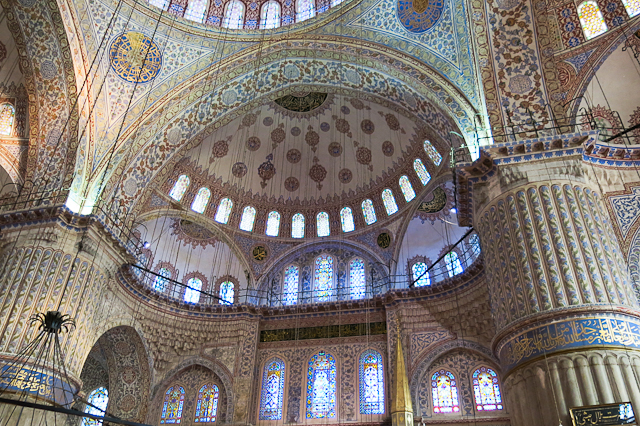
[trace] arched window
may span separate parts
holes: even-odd
[[[442,161],[442,157],[441,155],[435,148],[429,140],[425,140],[423,144],[423,147],[425,151],[429,157],[436,166],[440,165]]]
[[[434,413],[448,413],[459,412],[458,392],[455,378],[452,373],[444,370],[441,370],[433,374],[432,379],[432,390],[433,406]]]
[[[210,190],[205,187],[200,188],[191,206],[192,210],[198,213],[203,213],[205,210],[210,198],[211,194]],[[216,220],[220,222],[218,219],[219,212],[216,216]],[[228,199],[223,199],[226,200],[232,205],[231,201]],[[221,209],[219,206],[218,213]],[[226,223],[226,219],[225,221],[220,223]],[[229,207],[229,213],[231,208]],[[222,206],[222,201],[220,205]]]
[[[447,253],[444,258],[447,270],[450,277],[452,277],[463,272],[463,269],[457,253],[454,251],[450,251],[452,252]]]
[[[196,407],[195,418],[195,423],[211,423],[216,421],[219,395],[219,389],[217,385],[213,384],[208,384],[201,387],[198,393],[198,398]]]
[[[350,299],[360,299],[364,297],[366,292],[366,288],[365,267],[364,262],[361,258],[357,258],[350,261],[349,272],[349,277]]]
[[[317,221],[317,233],[318,237],[325,237],[330,235],[329,217],[328,213],[324,212],[319,212],[316,217]]]
[[[223,224],[227,223],[233,206],[233,202],[228,198],[225,198],[220,201],[214,220],[218,222]]]
[[[14,106],[8,103],[3,103],[5,104],[0,105],[0,135],[11,136],[13,132],[13,126],[15,118],[15,110]]]
[[[253,229],[255,219],[256,211],[252,206],[246,206],[243,210],[243,212],[240,223],[240,229],[249,232],[251,232]]]
[[[421,159],[418,158],[414,160],[414,169],[420,180],[423,185],[427,185],[431,178],[431,176],[424,165]]]
[[[352,211],[350,207],[343,207],[340,212],[341,222],[343,232],[352,232],[355,228]]]
[[[314,289],[314,293],[317,301],[323,302],[331,299],[333,292],[333,259],[329,254],[319,256],[315,261]]]
[[[222,27],[232,29],[240,29],[243,27],[245,8],[244,4],[239,0],[231,0],[226,7],[222,24]]]
[[[416,287],[429,286],[431,285],[429,272],[427,274],[427,265],[423,262],[416,262],[411,266],[413,280]]]
[[[222,304],[232,305],[234,303],[235,291],[235,286],[233,282],[229,281],[225,281],[221,283],[219,293],[220,300],[219,303]]]
[[[184,301],[188,303],[198,303],[200,299],[200,292],[202,288],[202,281],[196,277],[192,277],[187,282],[187,286],[188,286],[185,290],[184,297]]]
[[[296,5],[296,11],[297,13],[296,22],[301,22],[311,18],[315,16],[315,0],[297,0]]]
[[[104,387],[99,387],[90,393],[87,399],[87,402],[92,405],[87,405],[84,411],[85,413],[99,416],[105,416],[108,403],[108,390]],[[104,423],[102,421],[86,417],[82,418],[81,426],[100,426]]]
[[[408,177],[406,175],[402,175],[399,180],[399,184],[405,199],[408,202],[415,198],[415,193],[410,182]]]
[[[630,17],[634,17],[639,14],[640,14],[640,0],[622,0],[622,1],[627,12],[629,16]]]
[[[304,215],[300,213],[295,213],[292,218],[292,238],[303,238],[305,229],[305,219]]]
[[[268,214],[266,229],[266,235],[275,237],[279,235],[280,215],[277,211],[273,211]]]
[[[261,15],[260,28],[263,29],[271,29],[276,28],[280,26],[280,18],[281,12],[279,3],[275,1],[269,1],[262,5]]]
[[[306,419],[332,418],[336,418],[336,363],[333,356],[321,350],[319,353],[311,357],[309,361],[307,380],[306,415]]]
[[[169,3],[169,0],[149,0],[149,4],[150,4],[159,8],[165,11]]]
[[[171,190],[169,194],[170,197],[177,201],[181,200],[188,187],[190,183],[190,178],[186,175],[181,175],[176,182]]]
[[[607,31],[608,29],[597,3],[593,0],[587,0],[580,4],[577,9],[581,25],[586,39],[589,40]]]
[[[503,409],[500,390],[497,375],[493,370],[485,367],[482,367],[474,372],[472,377],[473,381],[474,394],[477,410],[482,411],[499,410]]]
[[[298,290],[299,280],[299,269],[296,265],[291,265],[286,269],[284,278],[283,293],[283,305],[292,305],[297,303]]]
[[[181,422],[185,393],[184,388],[180,386],[174,386],[176,387],[171,387],[166,391],[160,420],[160,424],[178,424]]]
[[[345,0],[331,0],[331,7],[334,7],[342,3]]]
[[[362,205],[361,205],[365,221],[368,225],[370,225],[376,222],[377,220],[375,211],[372,200],[368,199],[365,199],[362,203]]]
[[[279,358],[273,358],[265,364],[262,381],[262,386],[260,404],[260,420],[282,420],[284,386],[285,382],[285,363]]]
[[[387,215],[391,215],[398,211],[398,208],[395,199],[391,190],[387,188],[382,191],[382,198],[387,214]]]
[[[474,259],[478,257],[479,256],[481,252],[480,241],[478,234],[473,234],[469,239],[469,243],[471,248]]]
[[[205,13],[207,6],[207,0],[189,0],[185,13],[184,17],[190,20],[202,23],[204,18]]]
[[[168,269],[163,267],[157,272],[158,276],[156,276],[154,282],[153,287],[155,291],[161,292],[165,292],[168,282],[167,278],[171,278],[172,274]]]
[[[384,379],[382,356],[378,351],[369,349],[362,353],[359,362],[359,376],[360,398],[360,414],[384,414],[385,410],[385,402]]]

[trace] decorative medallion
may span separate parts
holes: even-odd
[[[137,376],[136,370],[132,367],[125,367],[122,371],[121,376],[122,374],[122,380],[127,384],[131,384],[136,380]]]
[[[245,164],[241,162],[236,162],[232,167],[232,173],[235,177],[240,178],[244,177],[246,175],[247,171],[248,170],[246,165]]]
[[[119,341],[114,344],[114,349],[116,353],[122,356],[126,356],[130,355],[133,351],[133,350],[129,344],[125,341]]]
[[[128,82],[135,83],[146,83],[152,81],[158,74],[162,65],[162,55],[160,50],[154,41],[142,33],[132,31],[128,31],[117,36],[111,44],[109,51],[109,56],[111,67],[118,76]]]
[[[297,178],[293,177],[290,177],[286,179],[284,183],[285,189],[291,192],[293,192],[299,189],[299,182]]]
[[[314,165],[310,168],[309,175],[313,181],[315,181],[318,189],[322,189],[322,185],[321,182],[326,178],[327,172],[323,166],[319,164],[319,159],[316,157],[313,158]]]
[[[290,131],[292,136],[296,137],[300,135],[301,133],[301,129],[298,127],[292,127]]]
[[[374,123],[370,120],[366,119],[361,122],[361,128],[364,133],[369,135],[374,133],[375,129]]]
[[[382,151],[385,156],[390,157],[394,154],[394,148],[393,143],[389,141],[385,141],[382,145]]]
[[[363,102],[360,100],[356,98],[354,98],[350,100],[351,105],[358,110],[361,110],[366,107],[365,106]]]
[[[357,148],[356,155],[357,162],[363,165],[368,165],[369,170],[373,171],[373,167],[370,163],[372,159],[372,154],[370,149],[369,148],[361,146]]]
[[[338,177],[341,183],[346,184],[350,183],[352,179],[352,174],[351,170],[344,168],[346,169],[343,169],[339,172]]]
[[[401,23],[409,32],[418,33],[424,32],[435,26],[441,17],[445,6],[445,0],[398,0],[397,5],[397,16]]]
[[[58,74],[58,70],[56,66],[52,61],[48,60],[47,61],[43,61],[40,66],[40,72],[43,78],[47,79],[51,79],[55,78]]]
[[[265,117],[263,120],[263,125],[266,126],[271,126],[273,123],[273,118],[271,117]]]
[[[262,245],[257,245],[252,248],[251,254],[252,252],[252,254],[253,259],[257,262],[263,262],[268,256],[268,251],[266,247]]]
[[[391,244],[391,235],[387,232],[383,232],[378,235],[377,240],[377,244],[380,248],[385,249],[387,249]]]
[[[215,160],[216,159],[224,157],[228,154],[229,146],[227,141],[225,140],[222,140],[215,142],[212,149],[212,155],[210,158],[210,163],[214,162]]]
[[[310,112],[322,106],[322,104],[326,101],[328,94],[320,92],[310,92],[306,93],[297,93],[284,96],[273,101],[281,107],[289,111],[296,112]]]
[[[252,113],[247,113],[242,119],[240,128],[244,127],[248,127],[256,123],[257,119],[257,115]]]
[[[295,149],[290,149],[287,153],[287,161],[293,164],[298,163],[301,159],[301,153],[299,150]]]
[[[284,124],[281,123],[279,126],[272,131],[270,136],[273,143],[271,147],[276,148],[277,147],[279,143],[283,142],[286,136],[286,134],[284,128]]]
[[[350,125],[348,121],[344,119],[335,117],[334,115],[335,121],[336,129],[341,133],[347,134],[349,137],[353,137],[350,131]]]
[[[322,122],[320,125],[320,127],[321,131],[326,132],[328,132],[330,129],[330,124],[326,122]]]
[[[306,133],[305,138],[306,143],[310,146],[312,151],[316,153],[318,143],[320,138],[318,133],[314,131],[312,126],[308,126],[308,132]]]
[[[340,143],[336,142],[331,142],[333,143],[329,144],[328,149],[329,154],[333,157],[339,157],[342,153],[342,147]]]
[[[263,189],[266,187],[267,183],[266,181],[272,179],[276,172],[275,166],[271,162],[273,159],[273,155],[269,154],[266,158],[267,161],[263,162],[258,168],[258,174],[263,181],[259,183]]]
[[[171,235],[176,235],[178,241],[182,241],[186,245],[191,245],[193,249],[197,248],[199,246],[206,248],[208,244],[214,246],[219,241],[212,232],[206,228],[198,224],[185,219],[173,219],[173,224],[171,225],[172,231]]]
[[[427,221],[433,224],[437,221],[451,218],[451,208],[454,207],[453,201],[454,199],[453,191],[451,188],[444,186],[438,186],[431,192],[432,196],[431,200],[421,202],[413,217],[419,219],[423,224]]]
[[[261,142],[259,138],[255,136],[252,136],[247,139],[246,146],[249,151],[257,151],[260,147],[261,146]]]
[[[400,129],[400,124],[398,118],[394,115],[389,113],[384,115],[386,123],[391,130],[396,131]]]
[[[441,187],[436,187],[432,193],[433,197],[430,201],[424,202],[426,201],[421,202],[417,210],[418,212],[429,213],[435,213],[440,211],[446,206],[447,196],[445,192]]]
[[[343,105],[340,109],[341,112],[346,115],[350,114],[350,108],[345,105]]]
[[[0,62],[4,61],[6,59],[7,55],[7,50],[5,45],[1,42],[0,43]]]
[[[126,413],[131,411],[138,405],[136,399],[133,395],[129,394],[127,394],[121,398],[118,404],[118,407],[121,411]]]

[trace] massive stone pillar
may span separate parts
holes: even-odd
[[[505,391],[515,426],[570,424],[569,409],[573,407],[631,400],[640,411],[637,363],[640,359],[640,313],[627,270],[600,195],[601,191],[590,164],[583,162],[582,142],[596,135],[572,135],[561,140],[548,138],[519,144],[494,145],[487,148],[476,163],[458,166],[458,196],[460,225],[473,225],[480,236],[486,263],[492,311],[497,330],[493,348],[506,374]]]

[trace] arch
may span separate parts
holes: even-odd
[[[182,198],[188,187],[190,183],[189,177],[185,174],[179,176],[172,188],[169,194],[170,197],[177,201],[181,201]]]
[[[334,260],[332,256],[328,254],[319,255],[315,260],[315,266],[313,280],[313,298],[315,301],[324,302],[332,300],[334,293],[335,285]]]
[[[455,376],[448,370],[441,369],[432,375],[431,380],[433,407],[433,411],[438,414],[449,413],[456,413],[460,411],[460,407],[458,395],[458,386]]]
[[[414,169],[420,180],[423,185],[427,185],[431,179],[431,176],[424,165],[424,164],[420,158],[416,158],[414,161],[413,165]]]
[[[346,233],[347,232],[351,232],[355,230],[355,226],[353,216],[352,209],[349,207],[343,207],[340,212],[341,223],[342,231]]]
[[[220,202],[214,218],[215,221],[223,224],[227,224],[232,209],[233,207],[233,203],[231,199],[227,198],[223,198]]]
[[[173,278],[171,270],[167,266],[163,265],[157,268],[157,275],[155,277],[153,284],[153,289],[157,291],[162,293],[166,291],[170,282],[166,278],[172,279]]]
[[[219,390],[218,386],[212,383],[202,385],[197,396],[194,421],[198,423],[211,423],[216,421],[218,408]]]
[[[14,134],[15,108],[12,104],[8,103],[0,104],[0,135],[7,136],[11,136]]]
[[[203,286],[203,282],[200,278],[193,276],[195,277],[188,278],[186,282],[187,288],[185,288],[184,296],[183,298],[184,302],[194,304],[200,301],[201,291]]]
[[[391,189],[387,188],[382,191],[382,197],[383,203],[385,207],[386,213],[390,216],[398,211],[397,202],[396,204],[395,198]]]
[[[581,26],[586,39],[589,40],[606,32],[608,29],[598,5],[595,0],[586,0],[579,5],[577,9]]]
[[[242,29],[244,21],[245,9],[244,3],[239,0],[232,0],[227,3],[225,9],[224,16],[222,22],[222,27],[232,29]]]
[[[235,302],[237,297],[236,292],[236,283],[229,279],[226,279],[220,283],[218,292],[220,300],[219,301],[220,304],[224,304],[231,305]]]
[[[191,208],[194,211],[198,213],[204,213],[204,212],[211,196],[211,192],[208,188],[204,187],[199,189],[197,194],[192,203]],[[218,210],[220,210],[220,206]],[[224,199],[227,200],[229,199]]]
[[[359,382],[360,404],[360,414],[385,414],[385,395],[384,370],[382,356],[377,350],[369,349],[360,354],[359,365]]]
[[[256,209],[251,206],[246,206],[243,210],[239,227],[242,231],[252,232],[254,225],[256,213]]]
[[[423,148],[426,153],[433,163],[437,166],[441,165],[442,159],[442,155],[440,154],[429,140],[425,140],[423,143]]]
[[[427,272],[428,268],[426,263],[422,261],[415,261],[411,266],[411,271],[412,281],[414,282],[414,286],[418,287],[427,286],[431,286],[431,281],[430,274]]]
[[[185,392],[184,387],[179,385],[175,385],[170,387],[166,390],[159,422],[161,424],[180,424],[183,416]]]
[[[399,185],[406,201],[407,202],[409,202],[415,198],[415,192],[411,184],[409,179],[407,175],[402,175],[399,179]]]
[[[459,257],[457,251],[452,250],[445,255],[444,259],[447,271],[450,277],[460,274],[464,271]]]
[[[364,298],[366,295],[366,281],[365,264],[362,258],[357,257],[353,259],[349,262],[349,285],[350,297],[352,300]]]
[[[282,300],[284,305],[293,305],[297,303],[298,296],[299,282],[299,267],[296,265],[291,265],[286,268],[284,277],[283,290]]]
[[[482,366],[474,371],[473,376],[472,374],[474,396],[476,408],[479,411],[486,411],[501,410],[503,409],[501,392],[499,382],[497,375],[493,369]]]
[[[305,233],[305,216],[301,213],[295,213],[292,218],[292,238],[303,238]]]
[[[277,237],[279,234],[280,223],[281,215],[276,211],[271,211],[268,215],[267,219],[266,230],[265,232],[267,236]]]
[[[279,27],[281,24],[281,8],[279,3],[275,1],[271,0],[263,4],[261,9],[260,20],[260,29],[271,29]]]
[[[296,22],[301,22],[314,17],[316,13],[315,8],[315,0],[296,0]]]
[[[316,219],[317,237],[326,237],[330,235],[329,216],[327,212],[321,212],[317,214]]]
[[[105,387],[99,387],[92,391],[87,398],[88,405],[86,405],[84,412],[90,414],[101,416],[105,416],[109,400],[108,391]],[[102,424],[94,420],[83,416],[81,426],[95,426]]]
[[[260,404],[260,411],[259,416],[260,420],[279,420],[283,418],[284,393],[285,381],[285,363],[281,358],[275,357],[267,361],[264,366],[263,371]]]
[[[337,417],[336,403],[337,399],[337,371],[335,358],[321,349],[317,354],[313,355],[308,362],[306,406],[306,419],[320,419],[325,418],[329,419]]]
[[[361,206],[366,225],[371,225],[377,221],[375,210],[371,199],[366,199],[362,202]]]

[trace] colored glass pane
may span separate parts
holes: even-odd
[[[329,217],[328,213],[324,212],[318,213],[316,218],[317,220],[317,233],[318,237],[325,237],[330,235]]]
[[[240,29],[243,27],[244,15],[244,5],[241,1],[233,0],[228,3],[225,12],[222,24],[223,27],[231,29]]]
[[[169,3],[169,0],[149,0],[149,4],[150,4],[164,10],[166,10],[167,7]]]
[[[299,278],[299,269],[296,265],[291,265],[286,269],[285,273],[283,290],[283,305],[292,305],[297,303],[298,288]]]
[[[452,373],[444,370],[441,370],[433,374],[431,383],[432,389],[433,407],[434,413],[448,413],[459,412],[458,394],[456,382],[455,378]]]
[[[384,379],[382,357],[380,353],[374,350],[367,350],[360,356],[359,367],[360,405],[360,414],[384,414],[385,395],[384,388]]]
[[[205,12],[207,5],[207,0],[189,0],[184,16],[186,18],[193,21],[199,22],[203,22]]]
[[[106,409],[108,404],[108,393],[107,389],[103,387],[99,387],[90,393],[87,402],[92,405],[86,405],[84,411],[85,413],[104,417],[106,413]],[[100,426],[103,424],[102,420],[92,419],[94,418],[83,417],[82,419],[81,426]]]
[[[372,200],[368,199],[365,199],[362,203],[362,205],[361,205],[365,221],[369,226],[377,221],[377,219],[375,211]]]
[[[200,291],[202,288],[202,281],[198,278],[194,277],[187,280],[187,286],[188,286],[185,290],[184,301],[188,303],[198,303],[200,299]]]
[[[11,104],[5,103],[0,108],[0,135],[4,135],[9,136],[12,134],[14,121],[15,117],[15,108]]]
[[[171,387],[166,391],[160,420],[160,424],[179,424],[181,421],[184,402],[185,392],[183,387],[179,386],[175,387]]]
[[[305,219],[304,215],[300,213],[295,213],[292,218],[292,238],[303,238],[305,229]]]
[[[360,299],[364,297],[366,291],[365,268],[364,262],[361,258],[356,258],[350,262],[349,272],[350,299]]]
[[[383,190],[382,193],[382,198],[385,209],[388,215],[391,215],[398,211],[398,208],[395,199],[391,190],[387,188],[387,189]]]
[[[503,409],[500,390],[496,373],[491,369],[484,367],[482,367],[475,371],[472,376],[473,382],[474,394],[477,411],[484,411],[499,410]]]
[[[214,220],[218,222],[223,224],[227,223],[233,206],[233,202],[228,198],[225,198],[220,201]]]
[[[345,0],[331,0],[331,7],[334,7],[342,3]]]
[[[480,244],[480,240],[478,234],[474,234],[470,237],[469,242],[474,259],[475,258],[476,258],[480,255],[481,249]]]
[[[595,0],[588,0],[578,5],[578,14],[583,31],[587,40],[591,39],[607,31],[608,29],[601,12]]]
[[[430,286],[430,276],[427,272],[427,265],[423,262],[417,262],[412,265],[412,275],[414,283],[414,286],[420,287],[423,286]]]
[[[425,140],[423,144],[423,147],[425,151],[429,157],[436,166],[440,165],[442,161],[442,157],[441,155],[435,148],[430,141],[426,140]]]
[[[282,419],[284,386],[285,380],[285,364],[280,358],[273,358],[266,363],[264,367],[260,404],[260,420],[278,420]]]
[[[330,300],[333,292],[333,258],[329,255],[323,255],[316,258],[315,265],[314,294],[315,293],[316,300],[321,302]]]
[[[213,384],[203,385],[198,392],[198,398],[196,406],[195,419],[193,420],[197,423],[209,423],[216,422],[219,394],[219,389],[217,385]]]
[[[211,194],[209,189],[205,187],[200,188],[191,206],[192,210],[198,213],[203,213],[205,210],[210,198]],[[218,220],[218,213],[216,216],[216,220]],[[220,206],[217,211],[220,212]],[[221,223],[226,223],[226,219],[225,221]],[[230,201],[231,200],[225,199],[226,200]]]
[[[280,215],[277,211],[273,211],[268,214],[266,229],[266,236],[278,236],[279,232],[280,219]]]
[[[423,185],[427,185],[431,178],[431,176],[424,165],[421,159],[418,158],[414,160],[414,169],[420,180]]]
[[[340,214],[342,230],[344,232],[352,232],[355,228],[352,211],[350,207],[345,207],[341,209]]]
[[[401,176],[399,180],[399,184],[405,199],[408,202],[415,198],[415,193],[410,182],[408,177],[404,175],[402,176]]]
[[[447,253],[444,258],[448,274],[452,277],[463,272],[463,269],[459,258],[457,252],[452,251]]]
[[[240,229],[249,232],[251,232],[253,229],[256,213],[256,209],[250,206],[246,206],[243,210],[243,212],[240,223]]]
[[[169,194],[170,197],[177,201],[181,200],[188,187],[190,183],[190,178],[186,175],[181,175],[176,182],[171,190]]]
[[[622,1],[627,12],[629,16],[630,17],[634,17],[639,14],[640,14],[640,0],[622,0]]]
[[[234,303],[234,296],[235,294],[234,283],[229,281],[224,281],[226,282],[221,283],[219,293],[220,300],[219,301],[220,304],[226,304],[230,305]]]
[[[261,17],[261,22],[260,27],[263,29],[271,29],[276,28],[280,26],[280,6],[277,2],[273,1],[269,1],[262,6]]]
[[[297,0],[296,12],[297,12],[296,22],[301,22],[311,18],[315,16],[315,0]]]
[[[169,281],[165,278],[171,278],[171,272],[166,268],[161,268],[158,272],[158,276],[156,276],[154,282],[153,286],[154,290],[158,291],[159,292],[164,292],[167,286],[168,282]]]
[[[306,419],[332,418],[336,418],[336,363],[334,357],[323,351],[322,351],[310,358],[307,378]]]

